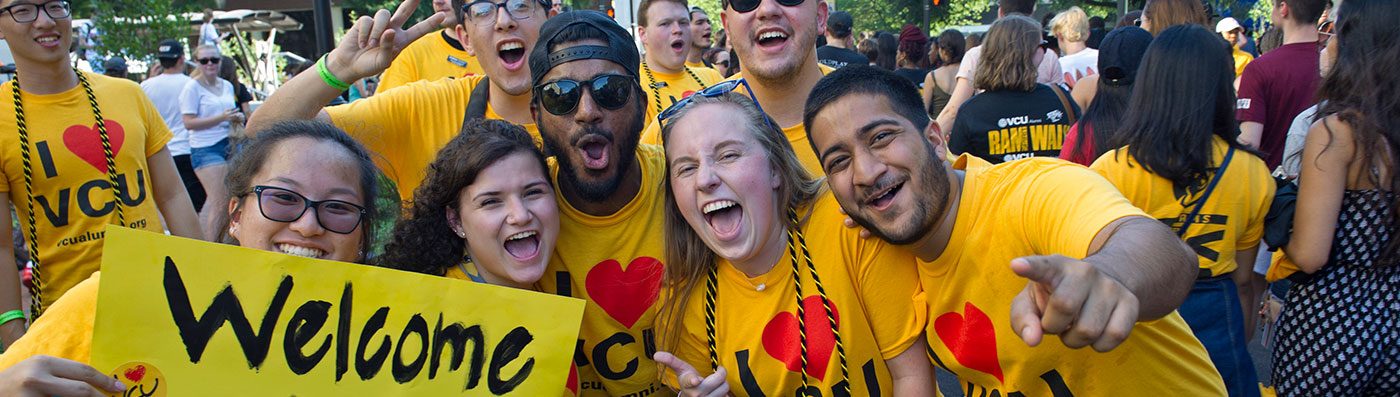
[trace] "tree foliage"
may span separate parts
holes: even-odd
[[[88,4],[89,15],[94,26],[101,33],[97,48],[98,52],[111,56],[121,56],[128,59],[151,60],[154,55],[154,42],[151,38],[184,37],[189,31],[189,24],[178,17],[184,12],[195,11],[192,4],[188,3],[177,5],[174,0],[104,0]],[[81,15],[81,9],[74,9],[75,15]]]

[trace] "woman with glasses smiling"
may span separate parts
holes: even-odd
[[[361,262],[374,233],[370,227],[380,213],[373,198],[377,196],[376,169],[367,151],[341,130],[321,122],[297,121],[275,124],[247,143],[243,151],[232,160],[224,185],[232,195],[218,202],[227,206],[227,220],[218,226],[220,238],[224,243],[298,256],[345,262]],[[100,273],[95,273],[53,306],[41,321],[36,322],[27,335],[0,356],[0,396],[58,395],[71,396],[94,396],[119,392],[126,387],[86,364],[90,354],[92,326],[95,319]]]
[[[0,0],[0,31],[14,58],[16,78],[0,86],[10,100],[0,109],[0,185],[0,208],[14,206],[30,256],[30,316],[41,317],[44,308],[99,268],[103,245],[102,233],[108,223],[199,239],[199,223],[166,144],[172,137],[159,113],[135,82],[74,70],[68,55],[74,37],[68,1]],[[13,258],[11,240],[5,239],[0,249],[0,285],[0,342],[7,346],[25,333],[20,294],[21,285]],[[0,234],[9,235],[12,225],[9,211],[0,211]]]
[[[189,141],[191,149],[191,163],[208,197],[221,197],[225,194],[220,183],[227,168],[226,164],[230,153],[229,131],[234,123],[242,123],[245,116],[236,105],[233,85],[219,76],[222,57],[218,48],[210,45],[201,45],[193,51],[199,74],[187,84],[180,95],[180,105],[185,128],[189,130]],[[217,204],[212,200],[207,200],[201,211],[204,225],[209,226],[217,220]],[[212,238],[216,231],[205,227],[207,238]]]

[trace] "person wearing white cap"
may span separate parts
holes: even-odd
[[[1234,69],[1236,78],[1241,76],[1247,64],[1254,59],[1253,55],[1243,51],[1239,47],[1239,43],[1242,37],[1243,27],[1238,21],[1231,17],[1226,17],[1219,21],[1216,26],[1216,30],[1224,39],[1230,43],[1234,62]]]

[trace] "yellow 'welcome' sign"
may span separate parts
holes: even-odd
[[[564,391],[584,304],[575,299],[360,265],[302,258],[109,226],[107,233],[90,363],[99,370],[112,370],[129,385],[138,385],[138,394],[179,396],[502,395],[558,396]]]

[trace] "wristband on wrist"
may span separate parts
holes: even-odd
[[[17,319],[22,319],[25,317],[22,310],[17,309],[6,312],[0,314],[0,324],[4,324]]]
[[[315,65],[320,76],[324,82],[333,88],[342,91],[349,90],[350,86],[334,76],[325,65],[327,55],[321,58]]]

